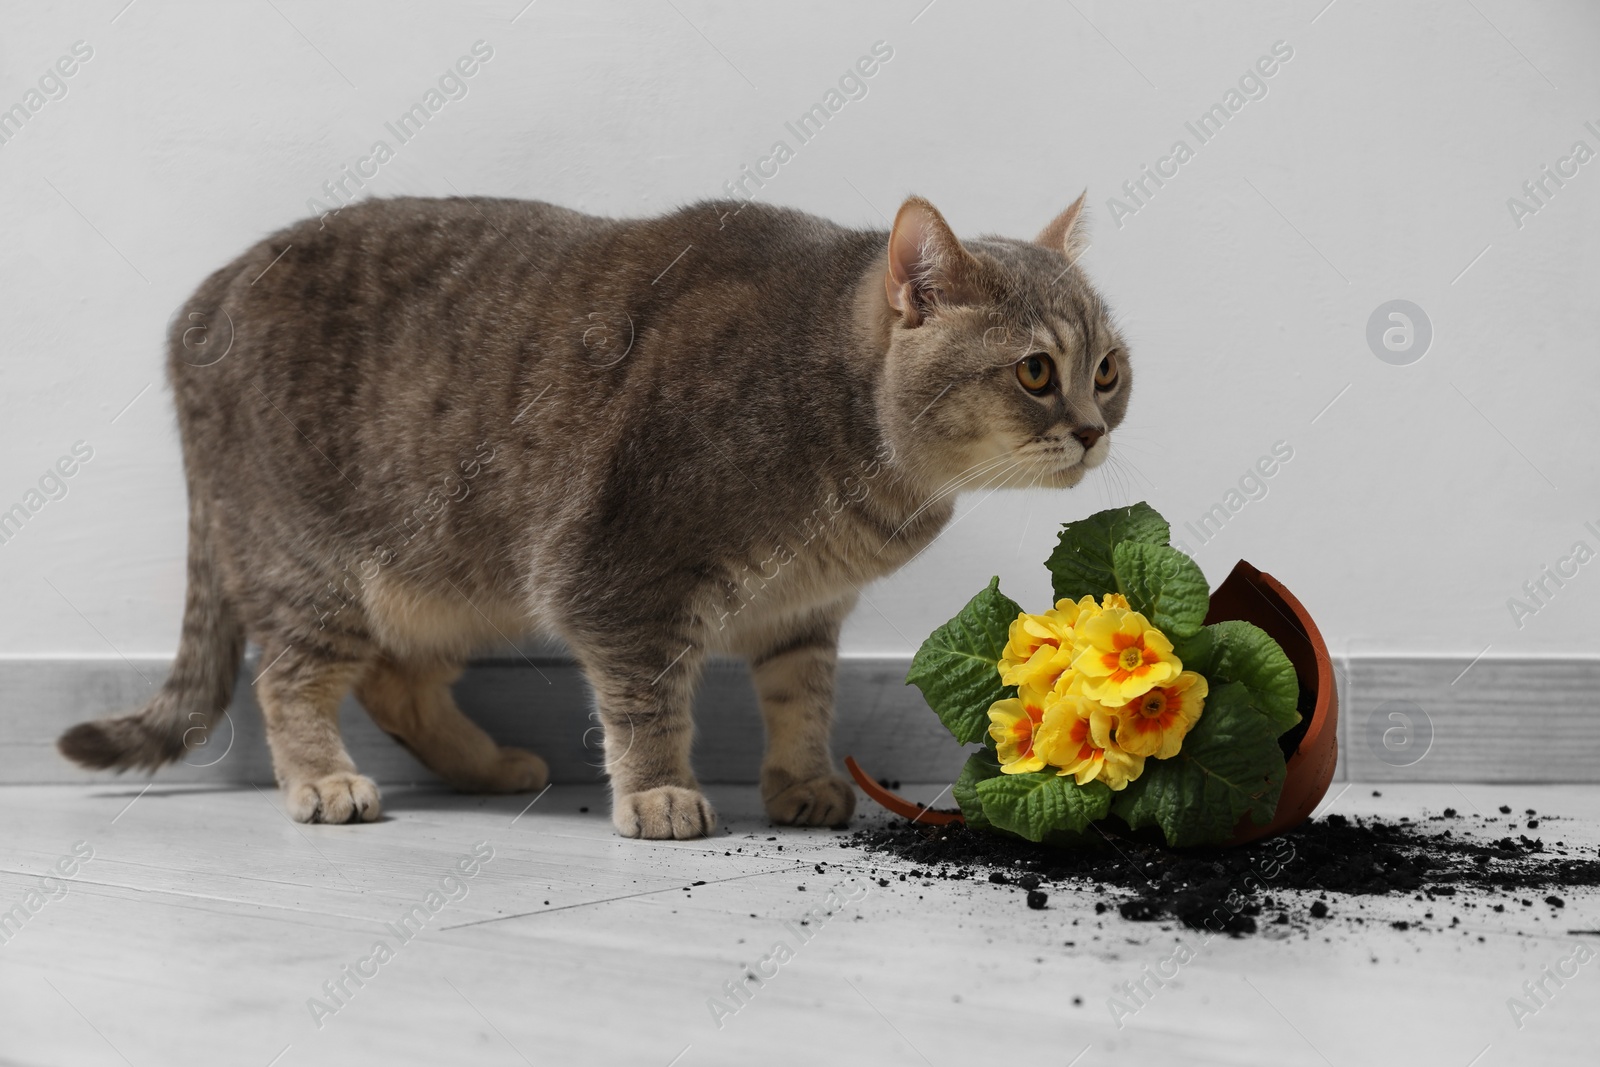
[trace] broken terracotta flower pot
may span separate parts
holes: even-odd
[[[1274,817],[1265,826],[1244,817],[1227,845],[1237,845],[1284,832],[1306,821],[1326,793],[1334,773],[1337,759],[1338,696],[1333,665],[1320,631],[1300,601],[1272,576],[1241,560],[1226,580],[1211,595],[1206,624],[1235,619],[1250,622],[1271,636],[1282,648],[1296,670],[1301,692],[1301,707],[1306,719],[1292,731],[1301,734],[1287,761],[1286,775]],[[959,811],[933,810],[906,800],[873,781],[850,757],[845,765],[864,792],[883,807],[914,822],[937,826],[964,821]]]
[[[1277,580],[1241,559],[1227,579],[1212,593],[1206,623],[1237,619],[1257,625],[1280,645],[1296,670],[1302,694],[1302,705],[1310,709],[1297,746],[1287,760],[1287,771],[1274,818],[1265,825],[1257,825],[1247,817],[1239,822],[1231,846],[1281,833],[1305,821],[1324,797],[1333,777],[1337,759],[1338,693],[1333,663],[1318,628],[1300,601]]]

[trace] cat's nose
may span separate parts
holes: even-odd
[[[1082,445],[1086,451],[1094,446],[1105,434],[1105,429],[1092,427],[1075,430],[1073,435]]]

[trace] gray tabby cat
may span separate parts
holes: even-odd
[[[379,817],[379,789],[356,770],[339,737],[336,708],[351,687],[374,720],[450,784],[465,791],[508,792],[543,788],[548,767],[533,753],[499,746],[457,709],[449,688],[474,648],[533,632],[561,637],[583,668],[599,703],[616,828],[627,837],[690,838],[711,832],[715,819],[690,766],[692,688],[708,653],[734,653],[750,662],[769,741],[759,780],[767,812],[780,824],[839,825],[852,815],[855,792],[837,772],[829,747],[838,634],[862,587],[915,557],[949,521],[956,491],[986,486],[1073,486],[1104,460],[1132,387],[1126,347],[1079,268],[1081,197],[1031,243],[992,237],[961,243],[927,200],[907,199],[889,233],[853,231],[789,209],[705,202],[652,220],[607,220],[536,202],[472,198],[375,200],[278,232],[206,280],[172,324],[168,347],[190,498],[188,590],[180,648],[164,688],[138,713],[75,725],[58,742],[62,753],[88,768],[153,768],[183,755],[228,704],[247,637],[261,645],[258,688],[277,779],[294,820],[342,823]]]

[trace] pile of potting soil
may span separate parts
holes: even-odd
[[[1169,922],[1241,937],[1275,925],[1304,930],[1331,917],[1365,924],[1357,898],[1392,896],[1426,902],[1428,922],[1391,921],[1395,929],[1455,928],[1465,911],[1535,909],[1558,922],[1567,890],[1600,886],[1600,856],[1592,846],[1577,847],[1527,836],[1540,825],[1533,809],[1516,818],[1515,836],[1506,835],[1510,807],[1501,807],[1499,816],[1465,817],[1450,809],[1421,821],[1327,815],[1273,839],[1234,848],[1170,850],[1148,841],[1107,834],[1104,848],[1066,850],[966,828],[962,823],[933,828],[900,820],[852,833],[851,843],[872,853],[887,853],[916,865],[912,878],[1001,883],[1018,886],[1028,907],[1046,908],[1051,890],[1086,890],[1098,894],[1096,913],[1114,912],[1133,922]],[[1448,924],[1434,914],[1452,911]]]

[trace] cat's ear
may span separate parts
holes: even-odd
[[[1086,246],[1087,236],[1085,227],[1081,225],[1082,213],[1087,193],[1086,189],[1077,200],[1045,227],[1035,240],[1036,244],[1065,255],[1075,261]]]
[[[977,265],[934,206],[923,198],[912,196],[905,201],[896,216],[889,239],[885,285],[888,303],[908,327],[918,326],[934,304],[959,300],[968,288]]]

